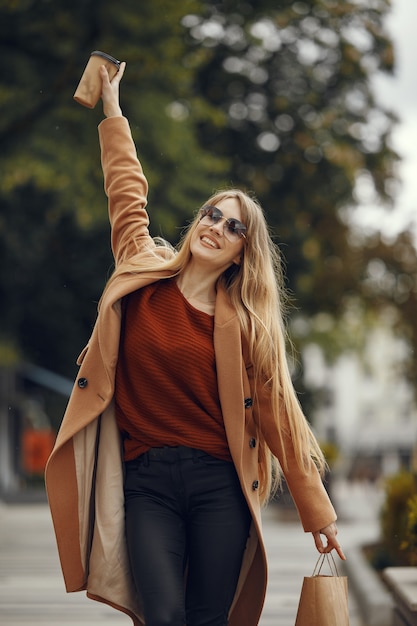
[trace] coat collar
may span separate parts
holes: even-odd
[[[166,271],[147,272],[135,273],[126,272],[119,277],[110,287],[103,299],[103,313],[110,308],[116,308],[122,297],[147,285],[173,276],[172,272]],[[221,326],[227,323],[232,319],[236,317],[236,311],[231,302],[228,293],[222,284],[218,284],[215,308],[215,324]]]

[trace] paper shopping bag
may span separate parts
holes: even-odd
[[[301,592],[295,626],[349,626],[348,593],[347,577],[338,574],[333,558],[330,559],[328,554],[322,554],[318,560],[312,576],[304,577]],[[325,560],[330,566],[331,575],[325,575],[320,573]]]

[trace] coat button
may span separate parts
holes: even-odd
[[[82,377],[78,379],[77,383],[79,388],[83,389],[83,388],[87,387],[88,383],[88,382],[87,378]]]
[[[255,491],[259,488],[259,482],[260,481],[257,480],[253,481],[252,486],[252,490]]]
[[[249,442],[249,447],[251,448],[255,448],[256,446],[256,440],[255,438],[251,438]]]
[[[244,406],[245,408],[249,408],[252,407],[253,403],[252,398],[249,397],[244,399]]]

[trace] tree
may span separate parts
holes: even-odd
[[[75,353],[90,331],[94,322],[98,296],[105,282],[106,273],[110,271],[112,260],[107,246],[102,244],[109,238],[108,226],[101,222],[89,229],[80,230],[74,213],[60,213],[55,210],[56,197],[48,190],[42,193],[31,184],[17,188],[3,205],[0,220],[0,301],[5,304],[1,311],[1,337],[3,346],[14,350],[18,357],[43,366],[56,372],[69,375],[75,373]],[[94,250],[92,257],[85,262],[89,250]],[[34,224],[42,224],[41,228],[34,228]],[[25,208],[19,212],[16,208],[20,206]]]
[[[175,242],[192,212],[215,187],[234,184],[254,191],[259,197],[287,261],[288,285],[306,316],[325,311],[337,317],[350,297],[362,295],[360,282],[367,264],[360,246],[352,246],[351,233],[345,216],[348,208],[357,203],[357,180],[368,175],[382,202],[388,203],[396,156],[387,144],[394,117],[375,102],[369,79],[376,70],[391,71],[393,63],[392,46],[382,26],[389,7],[388,0],[359,1],[332,0],[240,2],[236,0],[154,0],[142,3],[75,0],[69,5],[65,0],[4,0],[0,5],[0,49],[7,61],[0,71],[0,95],[4,113],[0,121],[0,208],[0,243],[6,270],[0,271],[0,296],[13,305],[0,313],[2,333],[21,355],[64,373],[72,372],[74,353],[89,336],[98,298],[111,267],[96,127],[101,118],[100,107],[87,111],[71,100],[90,51],[100,48],[128,62],[122,85],[122,98],[149,182],[153,232]]]
[[[394,332],[406,339],[409,347],[408,357],[404,364],[403,374],[413,385],[416,390],[417,376],[417,321],[416,317],[417,303],[417,253],[414,239],[411,231],[404,231],[395,237],[394,241],[388,241],[380,234],[376,234],[368,241],[368,245],[362,248],[364,273],[362,283],[362,290],[363,302],[377,310],[383,310],[389,308],[393,311]]]
[[[16,0],[0,7],[1,51],[10,60],[2,69],[0,93],[6,107],[0,123],[0,139],[3,148],[0,163],[3,174],[0,191],[4,192],[32,180],[37,188],[46,188],[59,192],[57,210],[75,210],[80,223],[85,225],[97,218],[104,219],[103,198],[96,193],[101,186],[96,127],[102,116],[99,105],[95,111],[85,110],[71,99],[91,50],[101,48],[127,61],[128,67],[123,84],[124,110],[131,120],[152,185],[151,190],[160,182],[158,192],[165,209],[156,201],[156,220],[167,228],[167,235],[175,234],[169,213],[172,208],[183,218],[197,199],[199,187],[212,187],[214,177],[224,168],[224,164],[199,148],[194,139],[191,125],[186,123],[187,111],[180,101],[192,80],[192,71],[181,63],[185,49],[181,18],[187,5],[191,10],[199,5],[192,0],[176,3],[161,0],[145,3],[138,12],[136,4],[125,0],[120,3],[73,1],[70,6],[62,0],[52,4],[48,1]]]
[[[390,3],[386,0],[372,2],[320,0],[246,3],[231,0],[224,2],[209,1],[204,3],[205,12],[188,16],[183,20],[188,27],[190,40],[189,64],[196,57],[201,58],[195,90],[226,116],[226,127],[216,127],[210,120],[200,122],[199,133],[202,145],[232,160],[231,179],[233,183],[253,189],[261,200],[288,263],[287,275],[298,304],[308,316],[324,310],[336,316],[343,311],[347,297],[360,291],[361,260],[355,248],[350,245],[352,236],[344,216],[345,208],[357,205],[356,184],[358,177],[368,174],[381,202],[391,205],[390,182],[395,176],[395,166],[398,157],[388,144],[394,116],[375,101],[370,79],[375,71],[391,72],[393,67],[392,44],[384,30],[384,22]]]
[[[100,105],[92,112],[74,102],[72,97],[91,50],[101,49],[127,61],[127,72],[122,84],[123,107],[129,118],[149,182],[153,232],[174,241],[179,238],[179,225],[184,224],[227,167],[227,161],[210,154],[198,145],[184,97],[189,95],[194,70],[182,63],[186,47],[181,17],[189,10],[198,10],[199,4],[193,0],[172,3],[165,0],[155,0],[142,4],[139,11],[136,3],[126,0],[117,3],[84,1],[15,0],[0,3],[0,50],[7,61],[0,70],[0,98],[3,104],[0,131],[2,150],[0,157],[0,253],[2,260],[0,290],[2,300],[0,346],[11,347],[16,357],[29,359],[62,373],[72,374],[77,351],[89,337],[99,296],[111,269],[106,206],[99,157],[97,125],[102,118]],[[202,115],[216,115],[200,100],[198,107]]]

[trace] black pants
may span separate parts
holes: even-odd
[[[137,459],[126,463],[125,497],[127,543],[133,576],[143,604],[146,626],[225,626],[236,587],[249,530],[251,517],[233,463],[220,460],[200,451],[180,446],[176,447],[154,448]],[[183,580],[186,570],[186,586]]]

